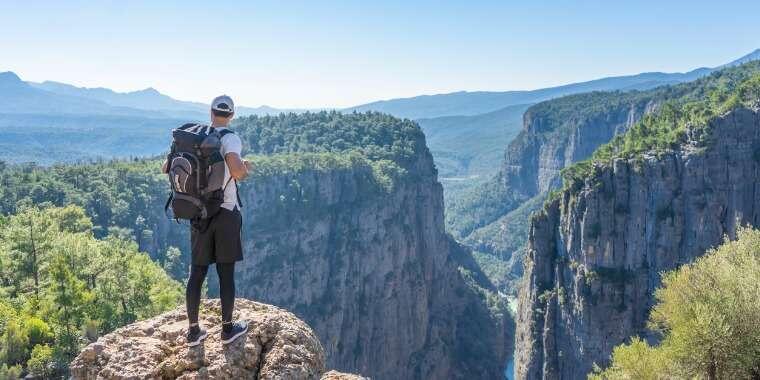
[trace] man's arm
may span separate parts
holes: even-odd
[[[241,159],[240,155],[235,152],[230,152],[225,155],[225,160],[229,169],[231,177],[238,181],[242,180],[248,176],[251,165],[249,161]]]
[[[162,165],[162,173],[167,174],[168,174],[168,159],[169,158],[165,159]]]

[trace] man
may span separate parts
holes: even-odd
[[[247,321],[232,322],[235,296],[234,271],[235,262],[243,260],[241,236],[242,217],[240,211],[241,207],[237,191],[237,181],[243,180],[247,176],[250,169],[250,162],[241,158],[242,143],[239,137],[233,133],[225,133],[221,139],[221,153],[225,160],[224,197],[219,213],[204,222],[202,227],[194,223],[191,229],[192,264],[186,290],[186,307],[189,323],[187,338],[188,346],[197,346],[207,337],[207,331],[197,324],[202,286],[210,264],[215,263],[219,279],[222,314],[222,326],[221,339],[223,344],[230,344],[248,331]],[[230,96],[222,95],[213,100],[211,106],[211,126],[220,131],[227,129],[234,115],[234,104]],[[164,163],[164,172],[167,172],[168,163]]]

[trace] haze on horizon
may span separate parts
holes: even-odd
[[[282,3],[275,1],[160,2],[139,1],[131,2],[40,1],[31,3],[13,0],[0,3],[0,24],[2,29],[0,71],[14,71],[27,81],[53,80],[86,87],[105,87],[124,92],[152,87],[177,99],[205,102],[219,93],[229,93],[242,105],[293,108],[345,107],[383,99],[460,91],[499,91],[542,88],[604,77],[651,71],[682,72],[705,66],[718,66],[759,48],[760,25],[756,21],[760,2],[729,0],[719,3],[698,0],[691,3],[646,1],[630,2],[582,1],[560,4],[548,1],[514,3],[491,1],[438,3],[431,1],[374,3],[341,1]]]

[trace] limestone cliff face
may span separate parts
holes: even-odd
[[[481,298],[466,285],[458,270],[457,252],[462,251],[444,231],[442,189],[437,179],[431,156],[425,147],[406,168],[408,172],[390,188],[380,191],[367,166],[331,170],[307,170],[274,174],[264,180],[254,180],[241,188],[245,210],[243,227],[245,259],[238,267],[238,295],[289,308],[316,330],[325,348],[328,367],[363,374],[375,379],[497,378],[505,362],[505,337],[502,323],[492,319]]]
[[[702,148],[690,143],[660,157],[646,156],[641,160],[616,160],[611,167],[602,168],[580,188],[566,191],[534,218],[531,225],[523,288],[520,292],[517,335],[516,374],[519,379],[566,379],[585,378],[594,363],[605,365],[613,348],[631,336],[646,334],[645,325],[653,299],[653,292],[660,283],[660,273],[690,261],[721,242],[723,235],[733,236],[738,226],[743,224],[760,225],[760,192],[757,188],[760,178],[760,117],[757,110],[739,109],[710,122],[708,144]]]
[[[608,142],[617,134],[623,133],[646,113],[651,112],[657,103],[648,98],[643,98],[621,103],[599,112],[590,112],[586,115],[575,112],[569,115],[553,110],[552,101],[530,108],[524,115],[524,129],[507,149],[502,170],[502,177],[508,187],[525,199],[556,188],[560,185],[559,171],[572,163],[588,158],[600,145]],[[589,97],[588,103],[593,103],[594,94],[577,96],[578,98]],[[560,118],[570,117],[559,122],[556,120],[558,114]],[[594,107],[589,104],[583,106]]]

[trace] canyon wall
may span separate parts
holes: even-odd
[[[647,155],[633,159],[616,159],[609,167],[602,167],[582,185],[564,191],[532,219],[523,286],[520,290],[516,344],[516,376],[521,379],[564,379],[584,378],[594,364],[605,365],[613,348],[633,335],[647,336],[646,323],[661,273],[691,261],[722,241],[724,235],[732,236],[740,225],[760,226],[760,191],[756,188],[760,175],[760,118],[757,110],[741,108],[711,121],[707,129],[689,129],[688,143],[659,156]],[[695,135],[709,130],[709,137]],[[708,142],[703,146],[698,143],[699,139]]]
[[[506,361],[507,339],[503,321],[489,313],[482,295],[466,283],[462,270],[478,271],[467,252],[444,232],[442,194],[431,156],[423,142],[422,148],[406,166],[405,174],[395,179],[392,185],[379,184],[368,165],[323,170],[309,169],[280,172],[250,181],[241,187],[244,215],[243,233],[245,260],[238,265],[238,295],[288,308],[314,328],[325,348],[328,367],[362,374],[378,379],[498,378]]]

